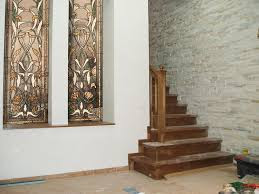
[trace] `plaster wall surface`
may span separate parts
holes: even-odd
[[[146,128],[149,122],[149,79],[148,11],[148,1],[130,0],[104,0],[104,74],[104,107],[106,114],[105,118],[115,121],[115,126],[77,127],[65,128],[30,129],[20,130],[4,130],[2,123],[2,105],[0,111],[0,179],[7,179],[55,174],[88,170],[108,168],[122,166],[126,166],[128,162],[128,153],[137,152],[137,140],[146,137]],[[3,91],[4,27],[4,20],[5,0],[0,0],[0,91]],[[68,9],[64,7],[58,11],[67,13]],[[56,28],[52,33],[63,33]],[[1,92],[0,104],[3,103],[3,96]],[[65,120],[59,120],[59,124],[67,121]],[[58,91],[59,87],[54,89]],[[58,81],[62,82],[62,78]]]

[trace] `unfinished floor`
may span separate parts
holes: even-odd
[[[23,186],[7,187],[0,187],[0,194],[93,194],[97,193],[108,194],[129,194],[122,189],[129,187],[134,187],[138,191],[147,194],[217,194],[221,189],[223,184],[232,182],[237,180],[236,169],[233,165],[226,165],[222,166],[213,167],[190,171],[182,173],[168,175],[166,180],[155,181],[139,173],[132,171],[104,174],[97,175],[63,179],[51,180],[41,184]]]

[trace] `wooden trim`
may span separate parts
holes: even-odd
[[[164,142],[164,135],[163,130],[165,130],[166,126],[166,70],[165,70],[163,65],[162,64],[158,70],[157,71],[155,67],[151,66],[150,67],[150,127],[158,129],[158,141],[163,142]]]
[[[121,166],[123,167],[118,167],[102,169],[93,170],[85,171],[74,172],[59,174],[50,175],[38,176],[22,178],[16,178],[12,179],[0,180],[0,184],[9,184],[19,182],[29,182],[39,180],[47,180],[58,179],[71,178],[75,177],[86,176],[102,174],[118,172],[122,172],[130,170],[128,166]]]
[[[101,122],[92,121],[89,121],[85,122],[71,122],[67,125],[62,125],[54,126],[47,123],[39,123],[21,124],[4,124],[4,129],[8,130],[21,129],[25,129],[42,128],[61,128],[76,127],[80,127],[97,126],[114,125],[115,125],[115,123],[100,121]]]

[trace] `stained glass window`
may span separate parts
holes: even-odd
[[[6,23],[6,38],[5,61],[5,84],[4,123],[16,123],[47,122],[47,112],[48,86],[47,82],[48,76],[48,0],[7,0]]]
[[[102,0],[70,0],[70,19],[69,23],[70,25],[69,53],[69,121],[88,121],[86,120],[98,121],[102,119],[102,74],[101,76],[102,70]]]

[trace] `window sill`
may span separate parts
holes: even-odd
[[[80,127],[97,126],[115,125],[115,123],[102,121],[89,121],[87,122],[72,122],[67,125],[54,125],[54,126],[47,123],[39,123],[21,124],[4,124],[4,129],[6,130],[23,129],[43,128],[63,128]]]

